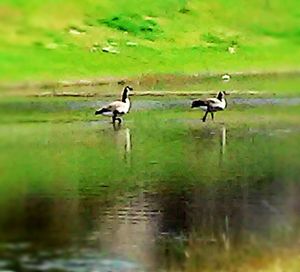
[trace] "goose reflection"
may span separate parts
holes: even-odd
[[[226,144],[226,128],[224,125],[221,130],[221,154],[225,155],[223,154],[225,154]]]
[[[127,161],[130,159],[130,155],[132,148],[132,146],[131,133],[129,128],[124,128],[118,124],[114,124],[113,127],[115,134],[114,132],[114,136],[117,148],[119,148],[119,152],[123,155],[124,160]]]
[[[141,189],[138,193],[128,197],[126,201],[104,211],[99,224],[102,230],[102,233],[95,233],[101,245],[105,247],[110,254],[124,258],[134,260],[147,266],[152,266],[155,262],[155,239],[157,235],[161,212],[158,207],[158,204],[154,196],[142,190]]]
[[[221,165],[224,160],[224,158],[226,150],[227,138],[227,131],[225,126],[222,126],[221,130],[220,145],[220,163]]]

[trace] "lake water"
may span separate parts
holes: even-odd
[[[230,104],[239,106],[237,111],[217,114],[215,122],[201,123],[202,113],[189,113],[190,109],[184,110],[188,100],[179,100],[174,104],[159,100],[136,101],[137,111],[126,117],[127,121],[121,127],[113,127],[106,118],[98,120],[91,114],[95,102],[75,100],[49,104],[40,101],[15,105],[7,101],[3,107],[12,116],[15,109],[19,112],[13,121],[0,123],[0,271],[71,271],[75,272],[118,271],[243,271],[241,267],[246,263],[251,267],[259,267],[284,257],[282,250],[297,255],[300,249],[300,179],[300,122],[295,121],[299,115],[299,99],[267,100],[236,99]],[[65,109],[71,114],[79,110],[81,114],[78,120],[68,121],[68,116],[61,121],[53,112],[53,104],[65,115]],[[272,111],[277,114],[263,122],[258,120],[266,118],[260,107],[271,103]],[[280,113],[287,107],[294,107],[285,119],[280,119]],[[243,116],[248,122],[235,122],[230,116]],[[256,113],[256,122],[252,120],[252,110]],[[169,109],[162,113],[162,109],[166,104]],[[44,119],[47,114],[52,116],[51,120]]]

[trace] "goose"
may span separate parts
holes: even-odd
[[[95,115],[99,115],[100,114],[104,116],[112,117],[112,122],[114,125],[117,120],[119,124],[123,121],[120,117],[121,116],[128,113],[131,105],[128,97],[128,93],[134,89],[130,86],[126,86],[123,91],[122,94],[121,100],[118,100],[104,106],[98,110],[96,110]]]
[[[211,115],[212,121],[214,118],[214,113],[218,111],[221,111],[225,109],[227,105],[227,100],[226,102],[225,95],[226,93],[222,91],[220,91],[216,97],[217,98],[210,98],[202,100],[196,100],[192,101],[192,103],[191,107],[194,108],[199,108],[206,112],[205,113],[202,119],[202,120],[204,123],[209,112]]]

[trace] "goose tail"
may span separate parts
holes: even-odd
[[[194,100],[196,101],[192,101],[191,108],[199,107],[203,106],[207,106],[207,105],[206,101],[200,100]]]
[[[108,109],[102,108],[100,109],[96,111],[95,110],[95,115],[103,114],[104,113],[110,111]]]

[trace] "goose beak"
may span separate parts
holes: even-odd
[[[95,115],[98,115],[99,113],[99,111],[95,111]]]

